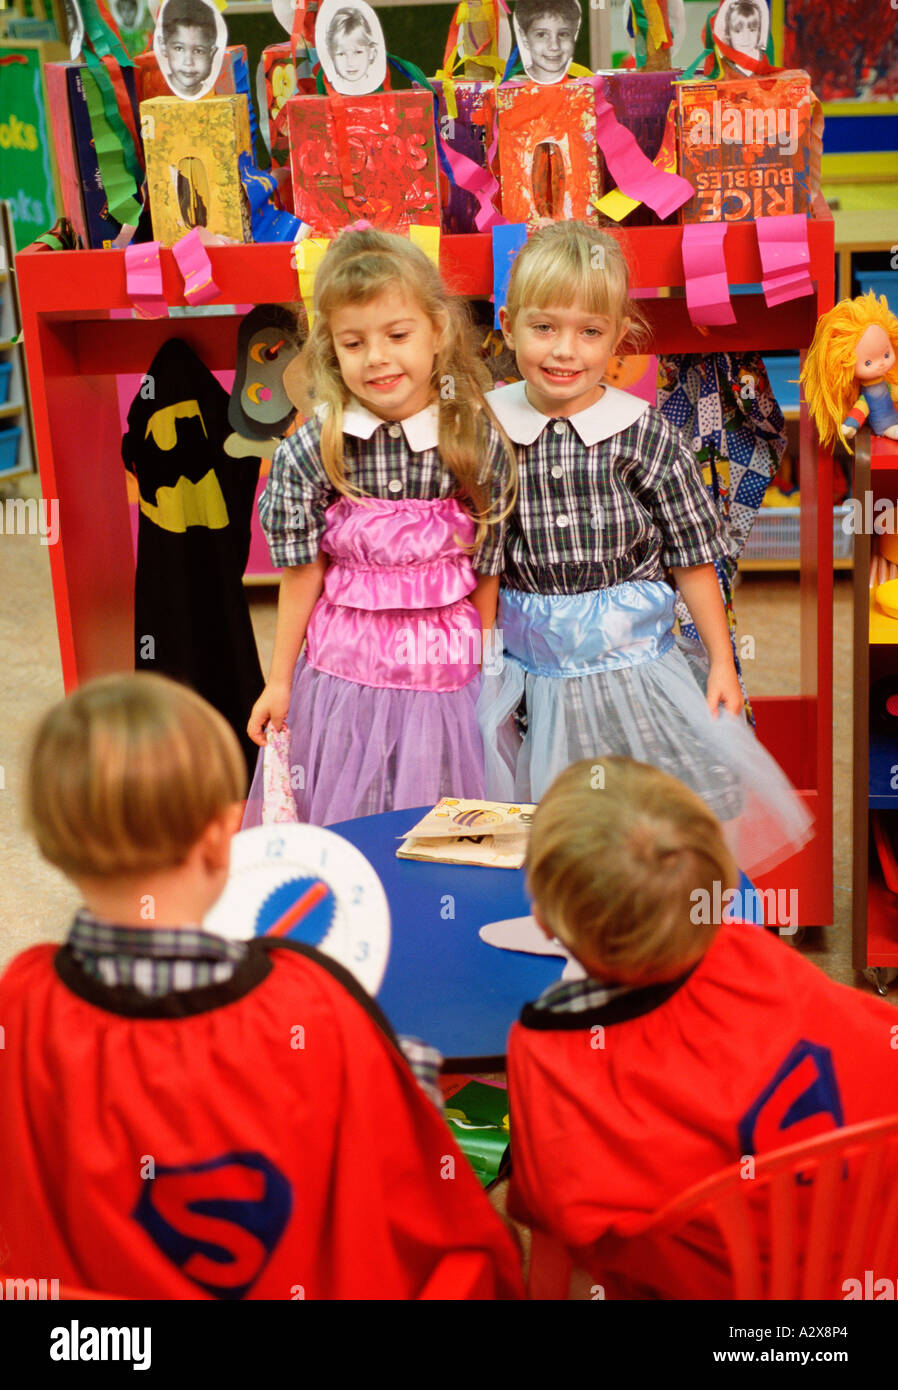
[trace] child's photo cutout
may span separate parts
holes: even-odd
[[[78,0],[62,0],[65,29],[65,38],[69,46],[69,61],[76,61],[81,52],[84,38],[84,21]]]
[[[747,73],[751,73],[755,69],[739,66],[738,55],[744,55],[754,63],[765,61],[769,30],[769,12],[766,0],[723,0],[712,23],[712,31],[717,42],[722,46],[730,64]],[[735,56],[729,57],[725,50],[731,50]]]
[[[120,29],[131,32],[143,28],[149,28],[152,22],[148,10],[146,0],[109,0],[109,8],[113,18]]]
[[[181,99],[197,100],[212,90],[221,70],[227,45],[227,31],[223,18],[215,6],[205,0],[165,0],[158,12],[154,34],[153,46],[160,69],[172,93]]]
[[[373,93],[384,84],[386,72],[386,47],[381,25],[372,7],[363,0],[352,0],[348,4],[338,0],[325,0],[315,22],[315,48],[326,78],[335,91],[343,95],[360,95]]]
[[[582,18],[579,0],[518,0],[513,13],[513,29],[525,73],[534,82],[545,85],[557,83],[564,79],[571,64]]]

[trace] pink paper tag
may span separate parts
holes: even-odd
[[[190,306],[204,304],[216,298],[220,291],[212,278],[211,263],[200,238],[199,228],[195,228],[179,240],[172,248],[174,256],[184,280],[184,296]]]
[[[130,245],[125,248],[126,291],[135,309],[141,317],[150,319],[168,317],[168,306],[164,298],[160,252],[161,243],[157,241],[136,245]]]
[[[813,285],[809,275],[810,253],[808,243],[808,221],[804,214],[762,217],[755,222],[762,267],[762,286],[768,308],[813,293]]]
[[[641,149],[632,133],[619,123],[612,107],[605,96],[602,78],[597,75],[591,79],[595,92],[596,138],[615,183],[620,192],[637,202],[643,202],[663,220],[695,195],[695,189],[691,183],[680,175],[658,169]]]
[[[726,326],[737,322],[730,300],[723,244],[728,227],[726,223],[685,224],[683,228],[682,252],[685,275],[687,307],[693,324],[700,326]]]

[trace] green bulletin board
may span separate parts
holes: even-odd
[[[9,201],[17,249],[22,249],[53,224],[58,215],[58,197],[53,150],[46,117],[47,103],[42,74],[42,62],[66,55],[60,45],[25,40],[0,42],[0,198]]]

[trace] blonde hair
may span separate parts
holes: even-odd
[[[630,323],[621,346],[637,352],[648,337],[648,327],[642,312],[629,298],[629,269],[617,240],[597,227],[581,221],[555,223],[537,230],[530,235],[512,264],[505,306],[512,325],[522,309],[580,306],[589,314],[606,315],[620,328],[628,318]]]
[[[70,876],[110,877],[170,868],[182,862],[207,825],[246,792],[246,766],[237,738],[223,717],[195,692],[160,675],[137,673],[103,677],[87,684],[45,714],[34,739],[26,780],[26,821],[44,857]]]
[[[624,757],[604,757],[572,764],[552,784],[535,813],[527,859],[527,886],[540,919],[590,970],[620,983],[651,983],[674,979],[702,956],[718,928],[705,911],[693,922],[696,889],[712,894],[718,882],[721,893],[739,883],[738,871],[715,815],[693,791],[666,773]]]
[[[856,352],[860,339],[869,327],[878,326],[885,332],[894,350],[898,353],[898,317],[890,311],[885,295],[877,298],[872,290],[863,296],[839,302],[819,320],[799,378],[804,390],[809,410],[815,422],[822,443],[825,447],[837,436],[847,448],[851,447],[843,431],[845,418],[858,399],[860,389],[856,380]],[[887,381],[898,385],[898,362],[884,375]]]
[[[314,297],[315,317],[304,352],[310,387],[317,402],[326,406],[321,431],[322,462],[330,482],[339,493],[357,497],[363,494],[348,481],[344,461],[342,419],[350,394],[341,375],[330,326],[333,312],[349,304],[366,304],[394,288],[412,295],[433,326],[439,340],[430,378],[438,407],[438,450],[442,466],[452,475],[477,524],[476,546],[488,527],[510,514],[516,493],[517,472],[513,447],[489,411],[483,389],[491,384],[488,372],[475,353],[467,306],[448,295],[437,268],[425,253],[407,239],[372,229],[342,233],[329,247],[316,276]],[[493,511],[489,479],[483,477],[483,462],[489,455],[489,425],[500,433],[508,458],[508,479],[499,507]],[[449,393],[440,389],[447,379],[453,386]]]

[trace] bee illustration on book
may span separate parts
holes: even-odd
[[[210,188],[208,175],[202,161],[194,156],[186,156],[179,160],[177,167],[169,166],[176,193],[181,220],[188,228],[205,227],[208,222],[208,211],[210,200]]]

